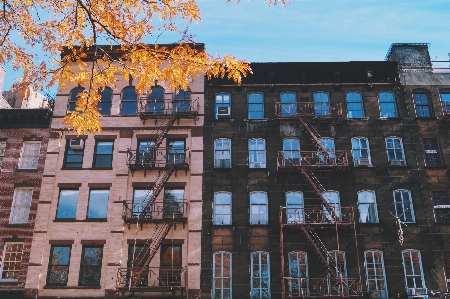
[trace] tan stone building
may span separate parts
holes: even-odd
[[[188,90],[173,94],[165,84],[159,82],[147,94],[137,97],[132,80],[117,83],[117,90],[107,89],[102,93],[101,112],[103,133],[95,135],[79,135],[66,129],[61,120],[69,110],[74,109],[76,94],[84,88],[73,86],[65,90],[58,88],[52,125],[52,137],[49,142],[36,221],[26,287],[26,295],[34,298],[67,297],[102,298],[117,296],[133,296],[151,298],[194,298],[200,293],[200,288],[203,146],[204,75],[195,78]],[[203,48],[201,44],[195,47]]]

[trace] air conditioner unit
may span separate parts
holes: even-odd
[[[265,168],[265,163],[261,162],[255,162],[250,164],[251,168]]]
[[[410,296],[418,296],[427,295],[427,288],[408,288],[407,291],[407,295]]]
[[[371,165],[368,157],[358,157],[356,161],[356,166],[369,166]]]
[[[370,291],[369,294],[369,298],[372,299],[381,299],[382,297],[382,292],[379,290],[372,290],[374,291]]]
[[[71,139],[69,145],[70,149],[83,149],[84,147],[84,140],[82,139]]]
[[[216,114],[217,118],[229,118],[230,116],[230,107],[217,107],[217,109]]]
[[[400,166],[404,165],[404,161],[402,160],[397,159],[393,159],[389,161],[389,165],[392,166]]]

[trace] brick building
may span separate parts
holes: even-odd
[[[48,149],[41,194],[41,201],[37,215],[28,278],[26,284],[26,295],[33,298],[67,297],[102,298],[117,296],[131,296],[151,298],[194,297],[200,293],[201,202],[203,150],[203,98],[204,76],[197,76],[187,90],[182,90],[176,94],[172,93],[164,82],[160,82],[139,98],[134,87],[136,81],[132,79],[117,83],[117,91],[107,88],[102,92],[101,113],[102,134],[78,135],[65,129],[62,120],[68,110],[74,110],[77,95],[86,86],[72,86],[67,89],[58,89],[53,120],[51,130],[59,133],[50,139]],[[108,47],[104,49],[114,56],[117,49]],[[203,50],[203,44],[197,44],[196,49]]]
[[[447,91],[450,75],[433,73],[426,45],[394,45],[389,53],[387,61],[327,63],[252,63],[253,74],[245,78],[240,87],[224,79],[212,79],[205,82],[205,102],[202,252],[202,276],[201,289],[203,298],[408,298],[447,291],[446,277],[450,278],[448,233],[449,213],[448,196],[449,184],[446,166],[449,162]]]

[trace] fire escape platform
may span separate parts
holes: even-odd
[[[292,103],[276,102],[275,105],[275,116],[277,120],[282,121],[287,121],[291,122],[297,118],[303,118],[307,119],[311,121],[323,123],[340,123],[342,116],[342,103],[327,103],[301,102],[290,102]]]
[[[199,114],[200,105],[198,100],[192,101],[188,100],[180,101],[166,101],[150,100],[145,97],[140,97],[138,116],[144,121],[148,119],[166,119],[174,117],[178,118],[193,119],[197,119]]]
[[[311,170],[329,171],[344,170],[348,168],[348,157],[346,151],[327,151],[326,154],[319,151],[301,151],[297,152],[285,151],[279,151],[277,158],[277,170],[285,172],[300,172],[300,169]]]

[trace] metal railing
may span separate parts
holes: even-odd
[[[282,224],[293,225],[318,224],[334,224],[335,222],[334,218],[331,217],[330,212],[323,207],[301,208],[280,207],[281,211],[282,219]],[[338,224],[339,223],[346,224],[352,224],[354,221],[354,212],[352,207],[342,207],[334,205],[330,203],[331,208],[339,220]]]
[[[187,218],[188,212],[187,208],[188,206],[186,199],[179,202],[171,201],[159,202],[155,202],[150,204],[150,208],[146,210],[145,215],[141,215],[142,212],[148,204],[147,202],[141,202],[137,203],[129,202],[123,202],[123,210],[122,219],[125,221],[129,221],[134,219],[138,219],[140,215],[141,216],[140,220],[152,222],[151,221],[161,220],[168,219],[166,220],[178,219],[183,220]]]
[[[187,279],[187,266],[183,267],[139,267],[119,268],[117,274],[117,289],[138,288],[158,288],[159,291],[163,287],[168,287],[169,290],[174,287],[185,287]],[[144,275],[135,276],[134,273],[144,273]]]
[[[160,116],[177,114],[184,115],[195,115],[199,113],[200,108],[200,104],[197,98],[194,102],[190,99],[175,100],[161,99],[149,99],[146,97],[141,97],[139,100],[139,114],[149,116]]]
[[[189,150],[179,151],[175,151],[168,148],[161,148],[161,147],[152,154],[152,150],[133,150],[129,148],[127,151],[127,165],[130,169],[135,170],[141,169],[164,168],[169,167],[175,164],[177,166],[183,166],[189,168],[191,155]]]
[[[285,119],[294,118],[298,116],[303,117],[313,117],[317,119],[329,119],[334,121],[339,119],[342,115],[342,103],[325,103],[303,102],[292,102],[288,103],[280,102],[275,102],[275,116],[279,119]]]
[[[348,157],[346,151],[333,151],[329,150],[326,154],[316,151],[279,151],[277,158],[277,169],[286,169],[300,167],[324,168],[329,167],[333,168],[346,167],[348,166]]]
[[[358,297],[362,295],[360,280],[356,278],[307,278],[283,277],[285,293],[283,294],[283,298],[319,298],[334,297],[332,298]]]

